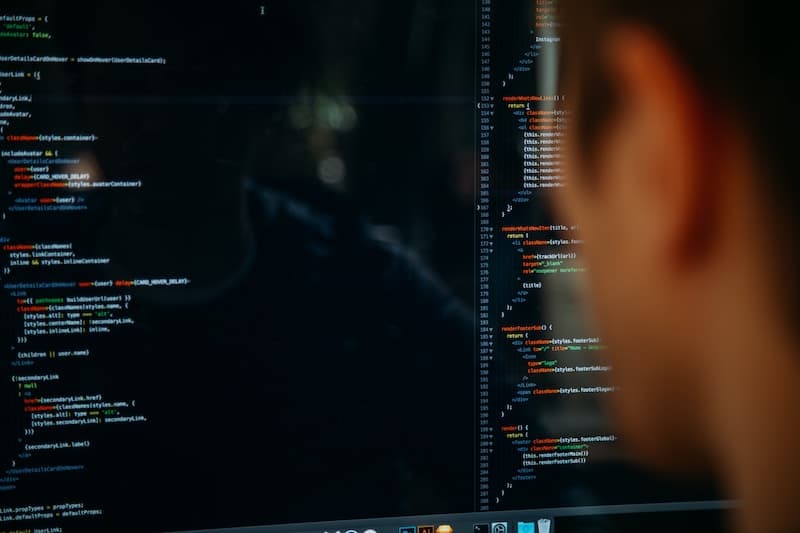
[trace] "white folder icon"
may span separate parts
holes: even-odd
[[[551,531],[551,520],[549,519],[539,519],[537,522],[538,529],[538,533],[550,533]]]

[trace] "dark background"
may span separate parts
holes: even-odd
[[[135,326],[88,338],[33,339],[30,348],[92,348],[89,360],[39,365],[37,371],[59,371],[64,377],[46,395],[101,392],[108,400],[134,399],[147,424],[46,432],[37,439],[91,438],[90,451],[34,455],[28,465],[86,463],[84,473],[22,478],[18,491],[0,494],[0,505],[78,501],[105,511],[104,518],[58,522],[67,531],[154,531],[473,511],[475,506],[473,317],[475,5],[459,0],[303,2],[163,3],[21,2],[3,12],[50,16],[51,42],[2,41],[7,53],[101,56],[164,56],[169,65],[41,65],[41,82],[3,83],[4,92],[34,92],[33,117],[15,132],[95,133],[102,139],[90,146],[66,147],[101,179],[141,178],[143,188],[85,193],[90,211],[78,214],[10,214],[4,230],[16,242],[73,242],[78,256],[109,256],[110,266],[15,272],[7,281],[189,277],[193,284],[184,288],[130,290]],[[520,506],[536,507],[625,501],[639,489],[640,472],[616,479],[619,467],[605,465],[576,484],[571,477],[552,475],[559,483],[515,496]],[[3,307],[10,322],[5,332],[12,340],[17,326],[11,298],[5,294]],[[13,397],[1,405],[15,427],[22,428]],[[52,291],[31,291],[31,296],[53,296]]]

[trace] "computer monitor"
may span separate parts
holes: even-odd
[[[720,510],[730,506],[704,485],[662,480],[634,466],[602,404],[616,393],[612,368],[603,363],[604,342],[584,319],[577,290],[583,270],[577,228],[551,216],[546,197],[561,186],[559,141],[568,109],[556,83],[558,24],[551,0],[422,0],[394,3],[360,0],[275,2],[268,0],[192,3],[27,0],[0,6],[0,246],[2,330],[0,377],[0,531],[117,532],[490,532],[607,531],[630,519],[669,511]]]

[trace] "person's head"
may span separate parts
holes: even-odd
[[[583,232],[595,316],[609,345],[616,378],[623,389],[616,406],[621,425],[639,456],[665,468],[705,466],[715,406],[710,398],[723,381],[732,379],[739,362],[725,358],[758,357],[767,366],[776,355],[771,352],[744,354],[731,351],[730,339],[757,339],[778,322],[795,320],[798,297],[794,232],[798,227],[795,209],[797,166],[795,97],[799,84],[790,18],[776,3],[757,4],[716,0],[665,2],[645,0],[561,0],[562,84],[571,116],[564,145],[566,186],[558,206]],[[752,392],[743,388],[727,409],[735,409]],[[761,387],[757,376],[751,376],[753,387]]]

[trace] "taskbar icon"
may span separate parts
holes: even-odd
[[[517,522],[515,532],[512,528],[509,522],[498,522],[478,524],[473,525],[472,533],[553,533],[552,523],[552,519],[540,519],[535,522],[527,522],[521,521]]]

